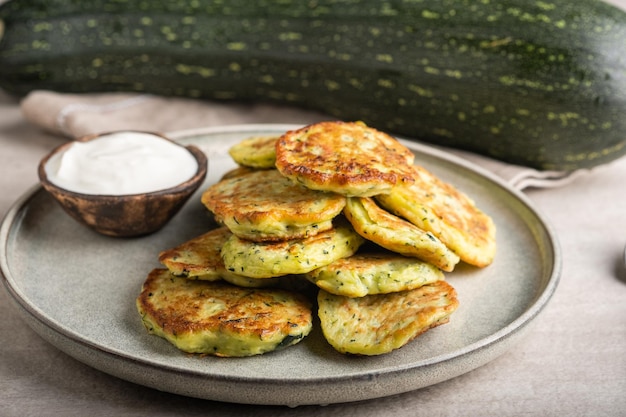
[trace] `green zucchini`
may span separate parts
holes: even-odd
[[[626,12],[598,0],[387,0],[272,0],[188,1],[10,0],[0,6],[5,31],[0,42],[0,89],[21,96],[37,89],[73,92],[130,91],[208,99],[270,101],[319,110],[339,119],[358,120],[397,135],[484,154],[504,161],[542,169],[571,170],[604,164],[626,154]]]

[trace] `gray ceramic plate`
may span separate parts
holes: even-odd
[[[482,270],[462,265],[447,275],[449,282],[457,289],[460,305],[448,324],[433,329],[399,350],[379,357],[348,357],[335,352],[325,341],[318,327],[301,343],[285,350],[252,358],[230,359],[191,356],[180,352],[164,340],[147,334],[136,311],[134,301],[148,272],[158,265],[157,253],[206,231],[211,224],[197,194],[163,230],[148,237],[130,239],[108,238],[94,233],[75,222],[37,185],[16,202],[5,218],[0,230],[0,262],[5,284],[26,322],[46,340],[73,357],[97,369],[139,384],[182,395],[239,403],[291,405],[335,403],[377,398],[417,389],[449,379],[481,366],[504,352],[524,335],[555,291],[560,273],[560,253],[552,232],[526,198],[479,168],[428,147],[406,142],[416,155],[416,161],[472,196],[480,207],[493,217],[498,228],[498,253],[494,264]],[[205,151],[209,159],[208,185],[233,165],[226,151],[233,143],[252,135],[280,133],[296,126],[282,125],[248,125],[181,133],[172,136],[187,144],[195,144]]]

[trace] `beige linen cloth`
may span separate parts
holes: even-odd
[[[307,124],[330,119],[328,115],[296,108],[267,104],[252,104],[228,103],[182,98],[163,97],[144,94],[128,93],[68,94],[45,91],[33,91],[22,100],[21,107],[24,117],[31,122],[48,131],[73,139],[91,134],[121,130],[141,130],[165,133],[214,126],[255,123]],[[583,170],[573,172],[541,171],[526,167],[509,164],[479,155],[454,149],[444,148],[444,150],[469,161],[497,175],[514,188],[521,190],[531,187],[542,188],[561,186],[588,172]]]

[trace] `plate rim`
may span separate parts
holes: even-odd
[[[557,289],[562,274],[562,256],[559,242],[551,225],[525,194],[510,186],[500,177],[472,162],[438,148],[423,143],[393,135],[407,145],[412,151],[426,154],[472,171],[512,195],[534,216],[541,221],[538,226],[543,230],[551,251],[551,272],[542,290],[532,301],[525,310],[509,323],[490,335],[453,351],[413,363],[390,366],[380,370],[368,371],[367,375],[382,376],[391,376],[424,367],[436,366],[441,363],[458,359],[469,353],[488,348],[526,329],[545,308]],[[12,299],[24,313],[29,315],[43,326],[63,337],[88,349],[94,349],[101,354],[108,355],[162,372],[182,374],[194,377],[218,378],[221,382],[242,383],[277,384],[276,379],[259,377],[251,378],[217,375],[190,369],[182,369],[178,366],[167,366],[135,357],[130,354],[93,343],[71,332],[67,332],[31,305],[10,282],[11,272],[7,262],[8,241],[19,217],[30,201],[40,192],[45,192],[40,184],[36,183],[29,188],[12,204],[0,223],[0,273],[4,285]],[[254,123],[189,129],[166,133],[171,139],[184,141],[189,140],[196,136],[226,133],[269,131],[284,131],[305,126],[301,124]],[[333,377],[308,377],[304,380],[290,377],[280,380],[287,383],[305,386],[321,382],[331,382],[335,384],[354,380],[356,376],[352,373]],[[89,363],[87,364],[104,372],[108,372]],[[268,402],[267,404],[284,404],[284,402]],[[50,342],[49,338],[36,331],[41,336]],[[53,343],[60,351],[64,349]],[[124,379],[129,379],[119,375],[115,375]],[[408,390],[421,388],[417,387]]]

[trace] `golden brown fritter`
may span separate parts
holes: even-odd
[[[205,207],[213,213],[217,221],[228,227],[232,233],[241,238],[259,242],[303,238],[331,228],[333,219],[342,211],[345,204],[345,197],[338,194],[321,192],[308,189],[287,179],[276,170],[261,170],[221,181],[208,188],[202,195],[201,200]]]
[[[320,288],[330,293],[350,297],[360,297],[372,294],[382,294],[409,290],[444,279],[444,275],[442,271],[431,264],[383,250],[372,252],[360,252],[350,257],[339,259],[325,266],[316,269],[306,274],[305,277]]]
[[[437,238],[433,234],[422,229],[405,220],[390,213],[378,206],[372,198],[366,197],[350,197],[344,210],[344,214],[358,233],[366,239],[394,252],[426,261],[447,272],[451,272],[459,261],[459,257],[451,251]]]
[[[159,256],[159,261],[170,270],[173,275],[194,279],[212,281],[223,280],[242,287],[259,287],[278,286],[281,282],[279,278],[261,279],[254,279],[236,274],[226,269],[221,256],[221,248],[232,234],[227,227],[221,227],[189,240],[175,247],[162,251]]]
[[[148,276],[136,301],[137,309],[148,332],[164,338],[182,351],[228,357],[239,357],[257,355],[280,349],[297,343],[309,334],[312,328],[312,314],[310,302],[301,294],[285,290],[269,289],[243,288],[219,281],[190,280],[173,275],[165,268],[153,270]]]
[[[382,193],[388,193],[395,185],[411,180],[405,169],[413,163],[414,155],[410,150],[388,135],[358,122],[353,123],[339,122],[322,122],[285,133],[278,141],[276,147],[276,167],[285,176],[311,189],[338,193],[350,196],[370,196]]]
[[[293,274],[303,274],[321,266],[327,265],[337,259],[353,255],[365,240],[348,225],[339,224],[331,229],[307,238],[275,242],[254,242],[240,238],[234,235],[223,245],[221,253],[226,268],[235,274],[256,278],[267,278]]]
[[[246,139],[234,145],[229,149],[229,153],[233,160],[240,165],[252,168],[263,169],[274,168],[276,159],[275,146],[278,136],[255,136]]]
[[[455,289],[445,281],[438,281],[412,290],[353,298],[332,294],[320,289],[318,296],[319,316],[323,333],[327,341],[339,352],[360,355],[378,355],[388,353],[403,346],[421,334],[432,328],[448,322],[450,316],[458,306]]]
[[[222,279],[224,268],[223,262],[221,258],[220,251],[224,243],[232,234],[226,227],[221,227],[210,231],[172,248],[164,250],[159,254],[159,262],[168,268],[173,275],[185,277],[192,279],[197,279],[214,281]]]
[[[389,194],[376,196],[377,201],[385,208],[395,214],[406,219],[415,225],[432,233],[460,257],[462,261],[476,266],[483,267],[488,265],[493,261],[496,250],[496,229],[492,218],[480,210],[470,198],[452,185],[443,181],[422,167],[412,166],[414,182],[399,185]]]

